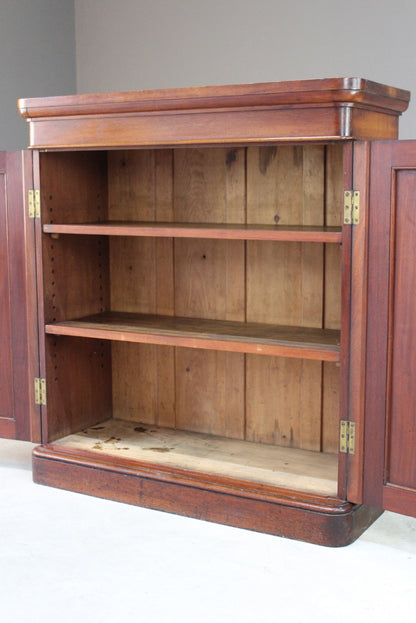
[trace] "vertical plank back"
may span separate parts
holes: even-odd
[[[244,355],[210,351],[195,351],[180,348],[176,353],[177,426],[184,429],[238,438],[244,438]],[[245,321],[245,257],[243,241],[210,240],[179,240],[175,241],[175,313],[180,316]],[[192,149],[176,151],[174,161],[174,212],[176,222],[190,222],[245,223],[245,149]]]
[[[281,360],[267,357],[249,356],[247,360],[247,438],[282,445],[321,450],[321,363],[287,359]],[[324,250],[321,244],[247,242],[247,320],[274,324],[322,327],[324,308]],[[273,148],[267,147],[249,147],[247,155],[247,222],[288,225],[323,225],[325,217],[324,202],[325,148],[321,146],[281,146]]]
[[[174,348],[114,342],[112,346],[113,372],[113,417],[165,426],[175,426],[175,389]],[[174,310],[173,243],[171,239],[115,237],[110,240],[111,309],[120,311],[172,315]],[[110,151],[108,158],[109,178],[109,220],[129,221],[171,221],[173,217],[173,163],[171,150]]]

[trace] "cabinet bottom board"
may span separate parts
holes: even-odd
[[[151,425],[128,421],[111,419],[53,442],[60,446],[119,458],[165,466],[175,469],[187,470],[282,488],[286,488],[329,496],[337,496],[337,479],[338,459],[337,455],[295,449],[220,437],[211,435],[158,427]]]

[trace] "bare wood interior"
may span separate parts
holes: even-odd
[[[336,332],[340,330],[340,243],[342,179],[342,145],[292,146],[273,147],[137,150],[98,152],[40,154],[45,219],[43,240],[44,252],[45,321],[50,329],[94,315],[118,312],[189,319],[189,328],[196,319],[249,326],[253,324]],[[91,334],[47,335],[47,382],[59,388],[48,405],[50,441],[112,418],[194,433],[321,453],[337,453],[339,367],[322,356],[312,359],[255,354],[142,343],[96,339]],[[65,225],[93,223],[126,223],[137,229],[128,233],[94,231],[65,230]],[[176,236],[169,229],[170,222],[174,227],[214,224],[215,236]],[[302,236],[270,239],[270,231],[292,232],[292,228]],[[142,224],[163,224],[163,228],[148,237]],[[254,238],[243,235],[253,225]],[[324,233],[337,233],[337,238],[325,238]],[[301,237],[314,230],[316,238]]]
[[[334,455],[297,450],[231,439],[205,434],[174,430],[141,423],[118,420],[109,420],[83,430],[60,440],[62,446],[114,456],[118,459],[128,459],[176,468],[203,472],[209,474],[280,487],[295,489],[335,497],[337,492],[337,459]]]

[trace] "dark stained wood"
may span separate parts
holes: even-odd
[[[120,112],[147,112],[151,111],[208,108],[241,108],[259,105],[294,105],[302,103],[332,103],[339,102],[358,103],[362,106],[375,106],[381,109],[390,109],[397,112],[406,110],[409,98],[409,92],[359,78],[335,78],[331,79],[291,81],[233,85],[178,88],[157,90],[50,97],[21,99],[18,107],[24,117],[29,118],[66,115],[99,113],[108,114]]]
[[[367,322],[368,330],[364,472],[364,501],[371,500],[385,509],[416,516],[416,348],[415,339],[416,331],[415,310],[416,306],[415,253],[416,223],[414,205],[416,189],[416,141],[373,144],[371,148],[370,214],[368,313]]]
[[[416,364],[410,355],[388,348],[416,305],[413,295],[403,304],[406,242],[400,252],[389,246],[389,206],[379,225],[369,222],[368,197],[369,145],[354,147],[353,139],[396,138],[399,114],[408,106],[409,93],[360,79],[335,79],[21,100],[20,111],[30,124],[32,147],[47,151],[34,154],[34,183],[42,188],[42,219],[36,223],[39,304],[40,372],[47,379],[48,403],[42,410],[45,445],[34,452],[34,478],[38,482],[214,521],[329,545],[347,544],[360,534],[381,512],[356,503],[411,512],[414,454],[407,450],[405,463],[397,458],[406,433],[394,416],[388,417],[387,474],[391,478],[382,489],[384,431],[375,431],[384,407],[401,410],[416,400],[408,387],[401,393],[404,361],[412,372]],[[356,455],[339,457],[337,498],[333,476],[328,496],[321,489],[291,486],[230,470],[228,449],[222,454],[220,471],[186,466],[180,456],[174,466],[161,454],[147,461],[63,447],[66,437],[108,419],[125,420],[128,426],[167,428],[180,445],[180,435],[221,437],[228,448],[270,445],[267,452],[325,453],[333,469],[337,459],[339,418],[355,420],[358,433]],[[363,220],[357,230],[342,225],[342,190],[363,186]],[[414,194],[413,182],[401,176],[400,199]],[[391,300],[375,320],[379,292]],[[388,241],[367,246],[367,235],[374,231]],[[391,289],[391,269],[399,270],[399,290]],[[404,423],[413,436],[413,418],[409,414]],[[369,354],[374,340],[377,366]],[[370,419],[364,430],[363,413],[368,410]],[[383,269],[373,263],[381,252]],[[365,383],[369,376],[374,380],[366,394]],[[389,265],[389,254],[398,261]],[[379,340],[381,330],[390,334]]]
[[[340,320],[341,334],[339,399],[339,420],[347,420],[349,412],[350,345],[350,332],[351,328],[350,321],[351,299],[351,251],[353,231],[351,227],[343,225],[343,239],[341,261],[341,316]],[[353,187],[353,152],[354,142],[343,147],[343,189],[347,190]],[[339,452],[338,496],[348,499],[347,483],[348,475],[347,455]],[[339,422],[338,424],[338,436],[339,434]]]
[[[297,492],[280,490],[265,486],[256,487],[248,483],[192,472],[155,468],[150,464],[138,464],[120,459],[116,461],[94,456],[87,452],[72,451],[55,446],[44,446],[35,450],[33,464],[35,482],[128,503],[239,527],[328,546],[344,546],[353,542],[379,515],[381,511],[363,506],[355,506],[340,500]]]
[[[335,79],[228,86],[175,89],[171,90],[110,94],[70,96],[54,98],[20,99],[19,104],[20,113],[31,123],[31,147],[57,149],[92,147],[194,145],[252,143],[301,140],[325,140],[360,138],[394,138],[397,134],[397,117],[408,105],[410,93],[358,78],[339,78]]]
[[[335,330],[327,330],[299,327],[285,327],[255,323],[246,323],[231,321],[221,321],[170,316],[109,312],[73,320],[62,321],[46,325],[45,330],[47,334],[90,337],[105,339],[180,346],[262,354],[298,357],[305,359],[316,359],[330,361],[339,361],[339,332]]]
[[[348,266],[349,251],[348,240],[350,232],[344,229],[346,239],[342,246],[326,244],[324,249],[323,302],[323,328],[341,330],[342,316],[342,310],[348,307],[346,295],[348,291],[341,291],[343,282],[342,275]],[[342,227],[342,215],[341,202],[344,186],[347,182],[347,177],[350,172],[351,154],[351,144],[335,144],[326,146],[325,155],[325,207],[324,222],[327,227]],[[345,416],[344,412],[345,406],[340,400],[340,384],[345,375],[344,363],[340,364],[324,363],[322,373],[322,421],[321,442],[323,451],[338,453],[339,443],[339,418]],[[348,358],[346,344],[346,335],[349,329],[348,325],[343,324],[341,333],[343,349],[342,356],[344,360]],[[339,489],[340,495],[345,496],[345,490]]]
[[[39,266],[37,284],[39,298],[40,376],[46,379],[47,391],[47,405],[42,407],[42,422],[44,439],[51,440],[78,429],[86,422],[95,423],[97,409],[109,413],[111,409],[111,354],[109,345],[88,340],[68,340],[64,338],[45,338],[44,322],[54,322],[73,314],[97,313],[109,309],[109,268],[108,237],[86,237],[66,236],[57,240],[43,234],[41,223],[52,223],[56,220],[83,222],[89,213],[95,219],[107,219],[107,155],[99,152],[79,154],[69,153],[51,154],[35,152],[34,173],[34,184],[41,189],[41,219],[36,219],[37,252]]]
[[[366,366],[367,316],[368,264],[369,204],[370,143],[361,142],[354,144],[354,157],[353,184],[354,190],[360,191],[360,223],[354,226],[351,244],[350,281],[351,279],[350,335],[348,413],[348,418],[355,423],[356,441],[355,454],[348,457],[348,499],[356,503],[361,503],[363,498],[363,471],[364,449],[365,408]]]
[[[45,303],[44,310],[44,318],[47,322],[105,311],[109,308],[108,238],[67,236],[57,239],[43,236],[42,243],[43,286]],[[94,219],[107,218],[107,193],[106,158],[105,154],[92,152],[81,154],[68,153],[52,154],[40,154],[40,176],[42,223],[53,223],[58,220],[75,222],[84,221],[89,213]]]
[[[22,152],[0,152],[0,346],[2,361],[0,368],[0,436],[25,440],[41,441],[40,409],[34,403],[34,377],[39,376],[36,308],[34,222],[28,215],[27,196],[28,189],[32,186],[32,159],[30,154]]]
[[[149,237],[195,238],[222,239],[263,240],[306,242],[342,243],[342,233],[340,227],[294,226],[252,225],[193,223],[188,224],[180,223],[152,223],[117,222],[101,223],[69,224],[44,224],[43,229],[44,233],[56,234],[99,235]]]
[[[7,210],[6,153],[0,153],[0,289],[0,350],[2,354],[2,364],[0,368],[0,436],[5,437],[15,438],[15,425],[13,391],[13,359],[11,325],[12,312],[10,291],[11,287],[10,278],[10,251],[8,241]]]

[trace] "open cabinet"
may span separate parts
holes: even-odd
[[[40,374],[36,376],[36,397],[41,409],[42,443],[34,452],[34,479],[39,483],[327,545],[344,545],[355,539],[387,506],[373,485],[384,460],[384,441],[368,452],[381,416],[373,397],[399,411],[415,397],[398,389],[391,399],[370,383],[381,384],[386,393],[400,383],[402,354],[392,355],[391,336],[403,330],[391,320],[392,297],[401,297],[407,287],[406,275],[392,271],[391,249],[402,249],[400,243],[372,242],[377,226],[386,233],[392,225],[388,206],[385,221],[372,225],[370,170],[372,156],[379,148],[368,140],[397,138],[397,117],[407,106],[409,93],[356,78],[20,100],[20,112],[30,121],[37,267],[37,308]],[[379,253],[387,267],[385,280],[373,293]],[[410,320],[413,300],[399,306],[396,318]],[[414,450],[408,450],[414,467],[403,487],[416,487]],[[410,427],[416,436],[415,415],[409,414],[403,425],[402,438]],[[387,307],[372,333],[380,295]],[[409,354],[405,370],[416,373],[414,356]],[[391,275],[400,274],[400,290],[394,290]],[[412,195],[406,181],[399,197]],[[403,223],[394,235],[409,235]],[[400,250],[398,264],[407,265]]]

